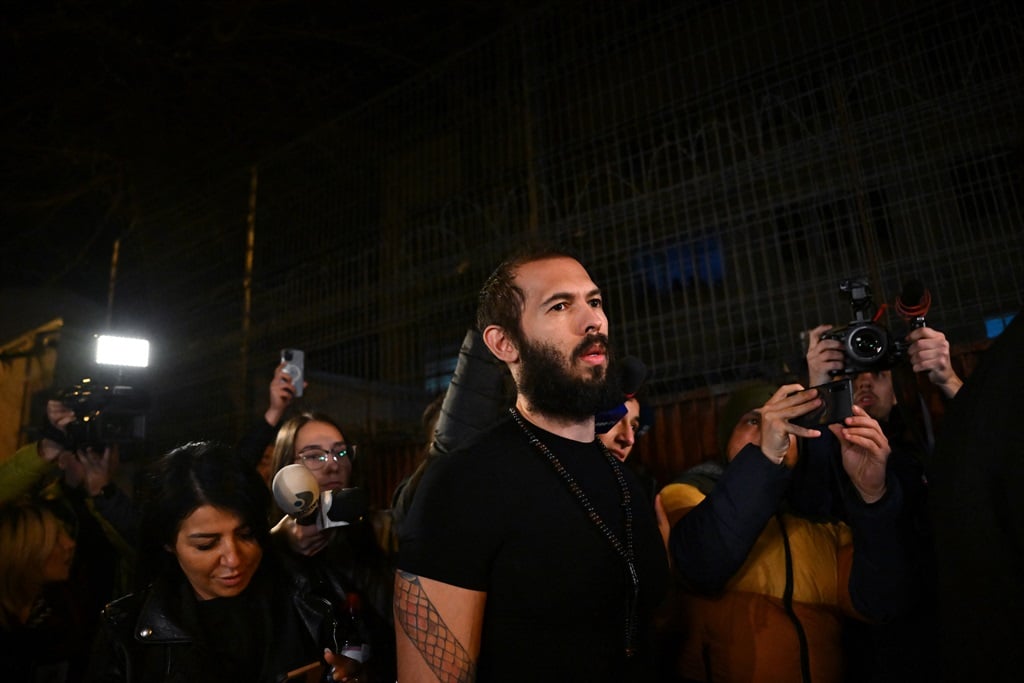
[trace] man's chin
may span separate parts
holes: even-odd
[[[596,365],[581,360],[577,362],[577,378],[584,383],[596,385],[604,381],[607,373],[607,361]]]

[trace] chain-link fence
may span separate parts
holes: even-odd
[[[838,282],[854,276],[868,277],[876,304],[892,304],[907,279],[918,278],[934,297],[929,319],[957,344],[975,343],[1023,305],[1021,126],[1024,20],[1016,2],[693,2],[594,3],[585,10],[541,11],[289,146],[249,170],[168,175],[142,220],[124,240],[116,302],[118,322],[142,321],[155,336],[153,436],[157,445],[204,436],[233,438],[262,411],[278,348],[305,348],[311,385],[308,401],[331,407],[361,442],[408,444],[419,439],[418,412],[444,387],[474,310],[476,290],[502,256],[531,236],[549,239],[577,251],[605,291],[614,342],[652,368],[647,393],[658,403],[799,364],[800,332],[821,322],[846,323],[852,314]],[[881,320],[900,333],[903,323],[891,314]]]

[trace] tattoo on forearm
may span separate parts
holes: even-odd
[[[418,649],[431,669],[442,683],[470,683],[475,680],[475,664],[466,650],[447,627],[440,615],[422,588],[417,576],[399,570],[395,596],[395,622]]]

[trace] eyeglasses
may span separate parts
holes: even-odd
[[[338,447],[332,450],[328,451],[318,448],[310,448],[297,455],[310,470],[318,470],[326,466],[329,460],[332,459],[339,463],[345,458],[354,458],[356,453],[356,446],[353,444],[342,447]]]

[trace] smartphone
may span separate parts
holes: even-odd
[[[816,429],[835,423],[842,423],[845,418],[852,416],[853,396],[852,381],[850,377],[812,387],[803,391],[818,390],[818,397],[822,399],[822,404],[819,408],[790,420],[791,423],[804,427]]]
[[[295,396],[300,398],[303,394],[304,380],[304,351],[293,348],[286,348],[281,350],[281,362],[286,364],[283,371],[291,377],[293,385],[295,389]]]

